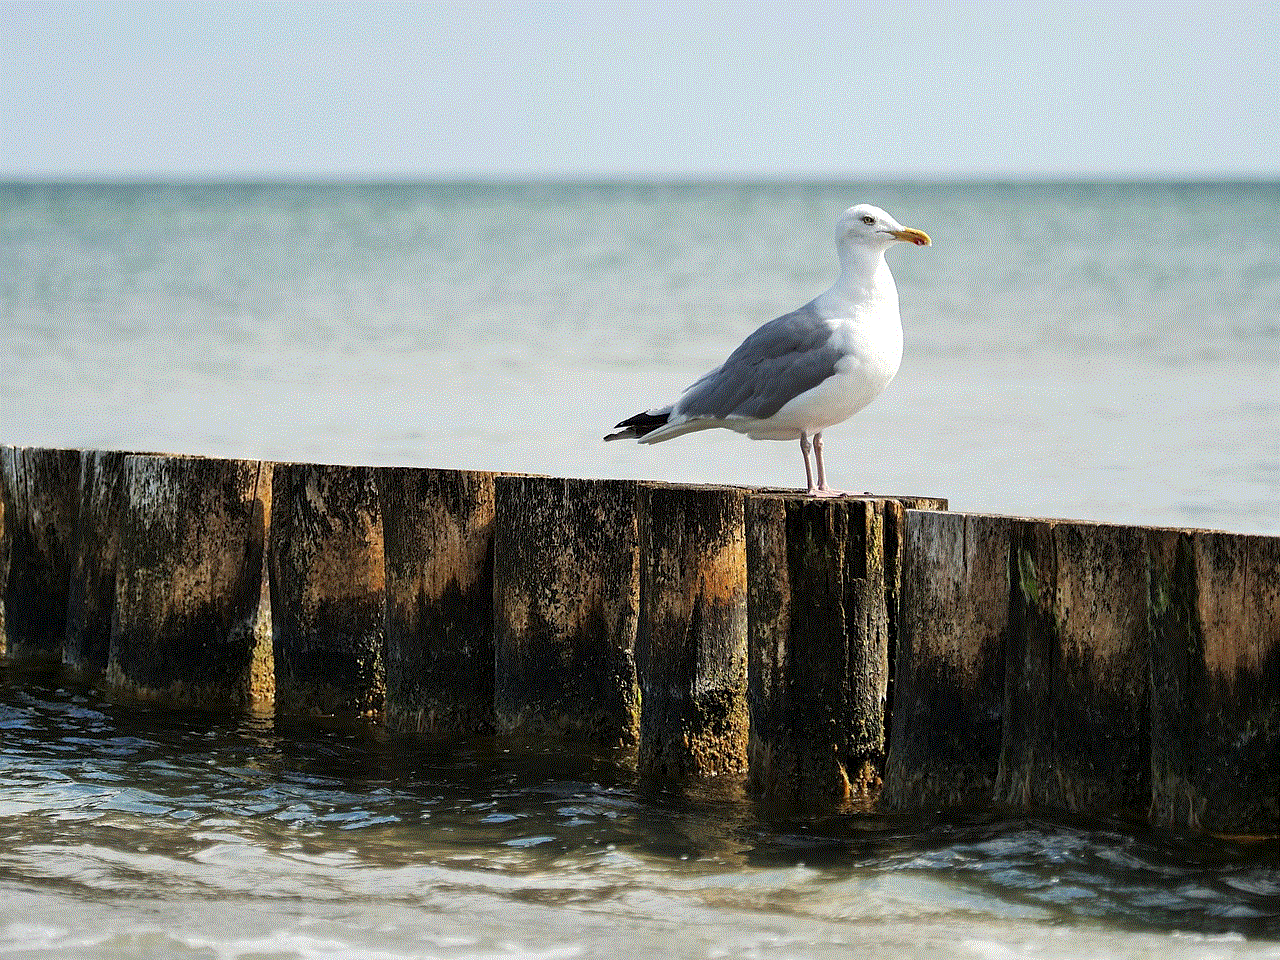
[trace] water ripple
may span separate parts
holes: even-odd
[[[1030,817],[799,816],[754,805],[733,791],[646,793],[624,759],[576,753],[557,743],[388,737],[366,728],[333,728],[115,704],[78,687],[10,682],[0,671],[0,714],[6,722],[0,769],[8,787],[0,798],[0,887],[22,911],[23,923],[0,926],[0,951],[67,956],[136,955],[161,943],[176,956],[248,956],[278,933],[282,958],[311,955],[314,917],[349,919],[330,956],[494,956],[559,942],[583,955],[611,955],[620,934],[642,955],[662,956],[676,942],[684,955],[830,955],[871,942],[879,953],[924,957],[940,949],[955,956],[1079,956],[1079,944],[1128,944],[1110,955],[1271,956],[1280,932],[1280,884],[1276,846],[1241,847],[1208,838],[1158,833],[1117,821]],[[89,910],[107,913],[109,934],[64,921]]]

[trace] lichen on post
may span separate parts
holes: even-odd
[[[371,467],[282,463],[275,464],[269,542],[269,563],[275,673],[275,699],[277,712],[361,717],[381,716],[385,700],[385,571],[381,512]]]
[[[641,774],[649,778],[678,781],[690,777],[744,774],[746,770],[748,726],[746,695],[747,667],[747,599],[744,497],[741,489],[647,484],[640,491],[640,609],[637,636],[637,670],[641,694],[639,761]]]
[[[262,571],[265,523],[270,503],[271,467],[256,461],[129,455],[124,464],[124,518],[117,563],[116,600],[106,678],[113,688],[142,698],[217,705],[245,706],[270,700],[270,619],[262,601]]]
[[[493,568],[494,476],[483,472],[389,467],[374,469],[382,516],[386,603],[386,723],[394,729],[434,733],[488,733],[494,730]]]
[[[639,735],[639,707],[635,655],[640,590],[637,485],[630,481],[571,479],[530,476],[497,476],[494,559],[495,692],[498,729],[505,732],[529,732],[565,735],[613,748],[634,749]]]
[[[757,495],[746,499],[749,645],[749,780],[755,794],[802,803],[871,802],[879,792],[885,760],[890,628],[885,551],[885,512],[892,502],[866,498],[817,499],[798,495]]]
[[[75,450],[10,447],[0,449],[0,500],[3,504],[3,538],[0,542],[7,562],[0,600],[4,655],[11,661],[44,666],[60,664],[63,658],[71,564],[79,505],[80,452]]]
[[[890,744],[883,800],[891,808],[905,809],[990,803],[998,771],[1002,731],[1009,607],[1010,518],[908,510],[904,530],[896,664],[891,689]]]

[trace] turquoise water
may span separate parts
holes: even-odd
[[[756,325],[811,298],[834,279],[833,223],[844,206],[866,198],[933,235],[935,246],[891,251],[907,335],[899,377],[874,405],[826,435],[832,482],[851,490],[948,496],[957,509],[1278,533],[1280,489],[1280,183],[1245,184],[425,185],[0,186],[0,441],[24,444],[88,446],[318,461],[462,467],[580,475],[798,486],[804,477],[795,445],[709,432],[650,448],[599,442],[613,422],[668,399],[721,359]]]
[[[934,247],[892,250],[907,336],[903,369],[883,398],[827,436],[827,466],[838,487],[947,496],[958,509],[1280,532],[1280,184],[1110,185],[0,185],[0,442],[337,462],[403,464],[797,486],[804,476],[794,446],[708,433],[649,448],[599,442],[613,422],[674,395],[762,322],[811,298],[835,277],[831,227],[842,208],[866,198],[934,236]],[[1280,848],[1149,831],[1128,822],[998,815],[854,816],[770,810],[715,784],[686,794],[646,794],[624,758],[579,753],[561,744],[504,740],[434,741],[262,716],[234,717],[120,704],[64,681],[17,676],[0,664],[0,956],[82,958],[900,957],[915,958],[1280,957]]]

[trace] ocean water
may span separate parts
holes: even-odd
[[[934,247],[891,250],[907,336],[902,372],[880,400],[825,436],[832,482],[851,489],[948,496],[957,509],[1280,533],[1280,184],[876,184],[0,185],[0,443],[157,450],[229,456],[799,486],[804,475],[796,446],[708,432],[652,447],[600,442],[615,421],[673,397],[760,323],[813,297],[835,278],[832,224],[846,205],[868,199],[934,236]],[[121,703],[62,679],[26,676],[0,665],[0,957],[332,958],[665,957],[1280,958],[1280,846],[1151,831],[1127,821],[964,813],[910,817],[768,809],[720,785],[653,795],[637,783],[625,758],[580,752],[563,744],[505,739],[442,741],[264,715],[231,716]]]
[[[0,666],[0,957],[396,960],[403,958],[826,958],[872,957],[1061,960],[1068,958],[1277,958],[1280,949],[1280,846],[1154,833],[1123,822],[969,815],[897,817],[769,810],[723,789],[646,794],[621,759],[575,753],[556,743],[485,739],[441,741],[261,716],[235,717],[115,703],[85,689],[7,675]]]
[[[326,462],[417,465],[759,485],[801,486],[804,474],[797,446],[713,431],[650,447],[600,441],[617,420],[666,401],[721,360],[757,325],[819,294],[836,276],[832,224],[846,205],[868,199],[934,236],[934,247],[891,250],[906,332],[904,366],[886,393],[852,420],[826,432],[833,485],[857,491],[948,496],[956,509],[1280,534],[1280,184],[406,185],[0,186],[0,441]]]

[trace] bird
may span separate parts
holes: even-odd
[[[806,492],[814,497],[842,495],[828,485],[823,457],[823,431],[853,416],[879,395],[896,375],[902,358],[903,339],[897,290],[884,253],[900,241],[927,247],[933,242],[925,231],[904,226],[882,208],[864,202],[848,208],[837,221],[835,239],[840,268],[838,278],[830,288],[796,310],[773,319],[752,332],[724,362],[688,386],[674,403],[644,411],[618,423],[605,440],[634,439],[643,444],[662,442],[694,431],[724,427],[754,439],[799,440],[806,473]],[[809,460],[813,452],[817,475]]]

